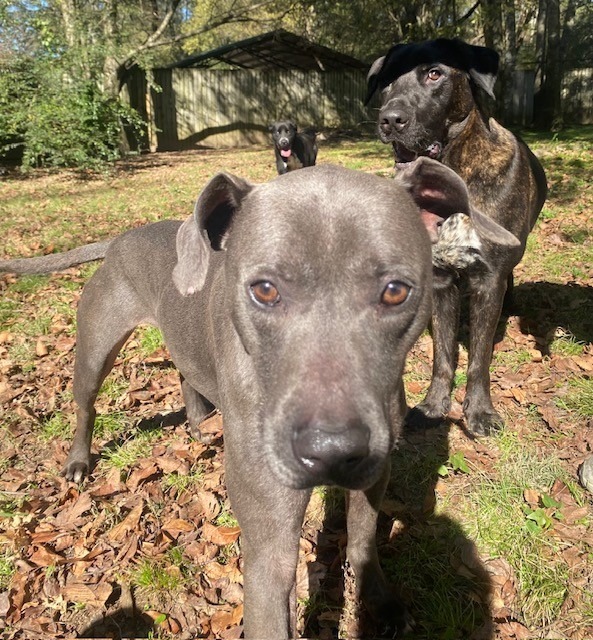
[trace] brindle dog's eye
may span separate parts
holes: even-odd
[[[410,293],[411,287],[400,281],[391,281],[386,286],[382,293],[381,300],[381,304],[388,306],[396,306],[401,304],[406,301]]]
[[[441,71],[437,68],[433,68],[428,71],[428,79],[432,81],[434,81],[438,80],[441,76],[442,75]]]
[[[259,303],[266,306],[273,306],[279,303],[281,299],[278,289],[276,288],[274,284],[268,281],[260,281],[250,285],[250,293],[254,300]]]

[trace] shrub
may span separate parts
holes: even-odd
[[[8,69],[0,86],[0,158],[18,147],[22,148],[22,164],[24,169],[35,167],[73,167],[81,169],[100,169],[123,155],[124,127],[139,139],[142,134],[144,125],[138,113],[118,100],[105,97],[92,81],[73,81],[61,76],[44,64],[20,62]]]

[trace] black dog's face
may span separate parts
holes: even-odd
[[[270,130],[275,145],[278,149],[283,157],[289,157],[294,139],[297,132],[297,128],[294,123],[287,121],[277,122],[270,124]]]
[[[479,86],[491,95],[498,65],[498,55],[490,49],[472,46],[457,40],[442,39],[418,44],[397,45],[390,50],[387,55],[375,61],[368,74],[368,102],[376,90],[380,92],[381,103],[378,120],[378,135],[384,143],[393,143],[399,160],[403,162],[410,161],[421,155],[439,159],[451,126],[464,120],[475,105],[473,89]]]

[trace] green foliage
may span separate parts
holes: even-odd
[[[57,73],[51,64],[29,61],[16,64],[5,70],[5,80],[0,85],[0,158],[17,149],[22,150],[22,161],[24,170],[36,167],[74,167],[85,170],[99,170],[122,155],[121,145],[123,128],[127,128],[133,135],[140,137],[144,125],[138,113],[118,100],[108,98],[100,92],[94,82],[70,80],[64,73]]]

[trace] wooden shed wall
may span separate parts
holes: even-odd
[[[199,146],[216,147],[233,147],[269,141],[268,124],[277,119],[293,119],[301,129],[311,126],[317,129],[335,127],[352,128],[361,126],[370,119],[367,108],[363,104],[366,91],[365,73],[361,71],[347,71],[315,72],[183,69],[158,69],[153,72],[155,84],[161,87],[161,91],[151,89],[147,95],[147,82],[143,74],[135,74],[128,83],[129,102],[152,124],[151,147],[157,150],[175,150]]]

